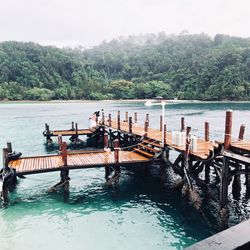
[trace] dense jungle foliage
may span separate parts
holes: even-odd
[[[167,36],[164,32],[157,34],[149,34],[140,36],[122,37],[89,49],[80,48],[72,49],[61,49],[54,47],[42,46],[32,43],[13,42],[13,41],[0,43],[0,99],[19,100],[27,99],[32,100],[71,99],[117,99],[150,98],[161,96],[168,99],[176,98],[181,99],[216,100],[250,100],[250,39],[246,39],[217,34],[213,39],[204,34],[194,35],[182,34],[177,36],[173,35]]]

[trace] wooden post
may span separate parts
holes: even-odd
[[[148,135],[148,129],[149,123],[147,119],[144,124],[144,130],[145,134],[144,132],[144,137],[145,139]]]
[[[74,127],[74,122],[72,120],[71,125],[71,130],[72,130],[76,129]]]
[[[78,136],[78,123],[75,123],[76,136],[77,138]]]
[[[108,135],[106,132],[104,135],[104,148],[108,148],[109,146],[109,142]]]
[[[209,124],[206,120],[205,125],[205,141],[209,141]]]
[[[118,111],[117,116],[117,129],[120,130],[120,111]]]
[[[61,150],[62,159],[64,166],[67,166],[67,146],[66,142],[62,142],[62,152]]]
[[[232,110],[228,110],[226,113],[225,130],[224,147],[225,149],[229,149],[231,142],[232,125],[232,112],[233,114]]]
[[[69,181],[70,179],[68,175],[69,175],[69,170],[67,169],[63,170],[62,169],[60,174],[62,186],[64,191],[68,192],[69,190]]]
[[[207,185],[210,181],[210,167],[209,163],[206,163],[205,166],[205,182]]]
[[[245,176],[245,180],[246,190],[246,194],[249,195],[250,193],[250,173],[246,173]],[[246,171],[249,170],[250,172],[250,165],[245,165],[245,169]]]
[[[163,126],[162,122],[163,124],[163,116],[161,114],[160,119],[160,131],[162,131]]]
[[[125,122],[128,122],[128,112],[126,112],[125,115]]]
[[[114,155],[115,163],[119,163],[119,140],[117,139],[115,139],[113,143],[114,143]]]
[[[233,198],[237,200],[238,199],[240,198],[241,192],[241,180],[240,175],[236,173],[236,175],[234,175],[234,178],[232,186],[232,190]],[[236,164],[238,165],[235,168],[236,172],[237,171],[241,170],[241,168],[240,164]]]
[[[185,131],[185,122],[184,117],[181,117],[181,130],[182,132]]]
[[[111,114],[109,114],[109,127],[111,127],[112,123],[112,119],[111,121],[112,117],[111,119]]]
[[[60,135],[58,135],[58,141],[59,151],[63,150],[62,149],[62,136]]]
[[[146,114],[146,121],[148,121],[148,126],[149,124],[149,114]]]
[[[50,130],[49,131],[49,126],[46,122],[45,124],[45,128],[46,134],[49,134]]]
[[[7,147],[8,153],[12,153],[12,146],[11,142],[7,142]]]
[[[243,123],[240,128],[239,134],[238,141],[240,141],[244,139],[245,127],[245,126]]]
[[[134,115],[134,123],[137,123],[137,112],[135,112]]]
[[[2,154],[3,158],[3,169],[6,169],[8,166],[9,159],[8,154],[8,149],[7,148],[3,148],[3,156]]]
[[[223,160],[223,164],[221,174],[220,192],[220,207],[221,209],[226,207],[228,200],[228,178],[229,164],[229,160],[228,158],[224,156]]]
[[[110,174],[111,170],[109,166],[105,166],[105,178],[107,182],[109,178],[108,178]]]
[[[132,133],[132,117],[129,117],[129,133]]]
[[[101,111],[102,115],[102,125],[106,124],[105,123],[105,116],[103,108]]]
[[[167,133],[166,129],[167,131],[166,124],[164,124],[164,145],[161,145],[164,147],[166,143],[166,134]]]

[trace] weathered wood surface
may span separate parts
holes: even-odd
[[[44,134],[47,135],[52,136],[56,136],[60,135],[64,136],[81,135],[88,135],[93,133],[97,130],[95,129],[80,129],[76,130],[58,130],[50,131],[50,133],[48,134]]]
[[[198,158],[203,159],[207,159],[210,154],[210,151],[215,149],[214,148],[218,146],[214,144],[210,141],[206,141],[203,139],[199,139],[198,137],[197,142],[197,151],[195,152],[190,151],[190,154]],[[152,128],[148,128],[147,137],[148,138],[154,140],[158,142],[162,142],[162,131]],[[168,146],[180,152],[184,152],[185,150],[185,146],[177,146],[173,144],[172,143],[172,135],[170,132],[166,132],[166,146]],[[144,127],[136,123],[132,123],[132,133],[138,136],[142,136],[145,134]],[[129,133],[129,123],[125,121],[120,121],[120,130]],[[114,119],[111,124],[113,129],[118,129],[117,122],[118,121]],[[109,127],[109,121],[105,121],[105,126]]]
[[[10,161],[8,165],[16,170],[18,174],[30,174],[37,173],[54,171],[58,171],[64,169],[76,169],[85,168],[102,167],[106,165],[114,165],[116,164],[114,156],[114,152],[108,151],[102,151],[100,152],[89,152],[69,153],[67,156],[67,165],[68,166],[64,167],[64,163],[61,155],[49,155],[45,156],[25,157],[20,158],[17,160]],[[139,154],[135,152],[125,151],[119,151],[119,164],[124,165],[128,165],[147,162],[152,159],[147,157]]]
[[[234,141],[236,142],[232,142],[230,146],[230,149],[234,152],[242,154],[250,154],[250,140],[249,142],[247,141]]]

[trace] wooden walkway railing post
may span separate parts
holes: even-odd
[[[232,112],[233,114],[232,110],[228,110],[226,113],[225,129],[224,146],[224,147],[226,150],[229,149],[231,142],[232,125]]]
[[[164,143],[163,148],[165,146],[166,142],[166,138],[167,128],[166,124],[164,124]]]
[[[125,115],[125,122],[128,122],[128,112],[126,112]]]
[[[129,133],[132,133],[132,117],[129,117]]]
[[[62,142],[61,151],[62,159],[64,166],[67,166],[67,143],[66,142]]]
[[[163,125],[163,117],[164,116],[160,115],[160,131],[162,131]]]
[[[205,163],[205,183],[209,183],[210,181],[210,165],[209,163]],[[208,143],[209,139],[209,124],[206,120],[205,125],[205,141],[207,141]]]
[[[109,123],[109,127],[111,127],[112,123],[111,113],[110,115],[109,113],[109,119],[108,117]]]
[[[106,133],[104,133],[104,148],[108,148],[109,146],[109,135]]]
[[[114,145],[114,155],[115,163],[119,163],[119,141],[120,140],[116,139],[113,141]]]
[[[146,114],[146,120],[148,123],[148,127],[149,125],[149,114]]]
[[[147,138],[148,135],[148,131],[149,123],[147,119],[144,124],[144,138]]]
[[[71,125],[71,130],[72,130],[76,129],[74,127],[74,122],[72,120]]]
[[[209,141],[209,124],[206,120],[205,125],[205,141]]]
[[[62,136],[60,135],[58,135],[58,141],[59,151],[63,150],[62,149]]]
[[[181,130],[182,132],[185,131],[185,121],[184,117],[181,117]]]
[[[221,209],[226,208],[228,201],[228,190],[229,166],[229,158],[225,156],[223,158],[223,163],[221,173],[220,193],[220,207]],[[224,149],[228,150],[230,147],[231,142],[232,126],[232,110],[227,110],[226,114],[225,127],[224,147]]]
[[[135,112],[134,115],[134,123],[137,123],[137,112]]]
[[[77,139],[78,135],[78,123],[75,123],[76,137]]]
[[[244,138],[245,129],[245,125],[243,123],[240,127],[239,135],[238,140],[239,141],[243,140]]]
[[[120,111],[118,111],[117,116],[117,129],[120,130]]]
[[[102,125],[106,124],[105,123],[105,116],[103,108],[101,111],[102,117]]]

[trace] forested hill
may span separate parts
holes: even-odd
[[[0,43],[0,99],[9,99],[13,100],[24,99],[36,99],[40,100],[57,99],[108,99],[151,98],[159,95],[169,99],[175,98],[182,99],[217,100],[250,100],[250,40],[222,35],[216,35],[214,39],[204,35],[190,35],[166,36],[163,32],[157,35],[151,34],[140,36],[116,39],[109,42],[104,42],[99,46],[89,49],[60,49],[52,47],[45,47],[32,43],[6,42]]]

